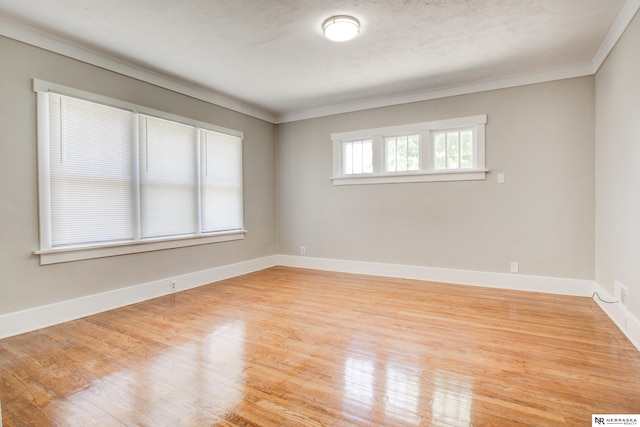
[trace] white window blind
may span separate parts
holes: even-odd
[[[201,155],[202,231],[206,232],[240,228],[242,216],[242,146],[240,138],[234,136],[206,130],[201,130],[201,137],[202,157]]]
[[[141,238],[173,236],[192,234],[198,232],[197,219],[197,184],[196,131],[194,127],[153,117],[140,115],[140,195]]]
[[[131,183],[133,175],[132,146],[132,114],[127,111],[74,98],[51,94],[49,98],[50,172],[51,212],[51,244],[55,247],[71,245],[130,240],[134,238],[133,217],[134,213],[132,204],[133,196]]]
[[[52,263],[242,239],[245,232],[243,225],[242,133],[186,118],[41,81],[34,80],[34,90],[38,95],[38,162],[40,229],[40,247],[41,263]]]

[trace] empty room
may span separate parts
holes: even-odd
[[[640,19],[640,0],[518,1],[482,0],[108,0],[0,0],[0,426],[548,426],[637,425],[640,421]]]

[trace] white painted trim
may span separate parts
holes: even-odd
[[[331,259],[284,255],[278,255],[278,265],[293,267],[390,277],[487,287],[576,296],[591,296],[594,281],[588,280],[550,277],[451,269],[417,266]]]
[[[143,284],[92,295],[17,312],[0,315],[0,339],[20,334],[125,306],[170,294],[169,283],[176,282],[176,292],[193,288],[275,266],[278,257],[274,255],[210,269],[173,277],[169,277]]]
[[[466,181],[471,180],[484,180],[486,173],[490,171],[486,169],[459,169],[453,170],[432,171],[415,173],[389,173],[375,174],[343,175],[330,178],[335,186],[348,185],[375,184],[407,183],[420,182]]]
[[[593,66],[593,74],[597,73],[597,72],[615,46],[617,42],[624,32],[640,8],[640,0],[627,0],[621,10],[613,24],[592,60]]]
[[[627,310],[625,306],[618,302],[611,304],[605,303],[594,297],[596,303],[611,319],[636,348],[640,351],[640,320]],[[594,281],[593,288],[593,292],[597,292],[600,297],[601,298],[607,301],[614,301],[614,297],[598,283]]]
[[[178,248],[239,240],[243,240],[247,231],[245,230],[235,230],[201,235],[197,235],[169,238],[163,238],[143,240],[132,242],[111,243],[100,246],[87,246],[64,248],[43,249],[34,251],[34,254],[40,256],[40,265],[44,265],[74,261],[131,254]]]
[[[244,114],[273,123],[275,122],[275,115],[267,110],[251,105],[209,89],[161,74],[78,44],[12,21],[5,18],[0,18],[0,35],[12,39],[68,57],[111,71],[149,83]]]
[[[470,94],[552,81],[594,75],[592,62],[566,67],[500,79],[441,89],[411,93],[396,96],[364,99],[360,101],[343,103],[285,113],[277,115],[275,124],[279,124],[327,116],[390,106]]]
[[[573,279],[439,268],[295,256],[287,255],[274,255],[173,277],[166,278],[143,284],[87,296],[12,313],[0,315],[0,339],[47,327],[170,294],[169,284],[175,281],[178,292],[279,265],[291,267],[419,280],[556,294],[589,297],[596,291],[604,300],[613,300],[612,296],[594,281],[581,279]],[[636,347],[640,351],[640,321],[618,304],[604,304],[596,299],[596,303],[614,322]]]

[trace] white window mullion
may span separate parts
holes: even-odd
[[[385,160],[385,149],[384,138],[381,134],[373,137],[373,174],[380,174],[384,173],[385,167],[384,168]]]
[[[420,171],[431,171],[435,169],[433,162],[432,149],[433,151],[433,144],[431,138],[431,133],[428,129],[420,133]]]

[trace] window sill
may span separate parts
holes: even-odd
[[[193,236],[135,242],[117,243],[108,245],[61,248],[34,251],[35,254],[40,256],[40,265],[44,265],[90,259],[170,249],[215,243],[237,240],[242,240],[247,232],[246,230],[236,230],[198,236]]]
[[[441,171],[434,172],[406,173],[380,174],[365,174],[350,176],[344,176],[332,177],[333,185],[350,185],[373,184],[398,183],[425,182],[459,181],[478,180],[484,180],[489,169],[467,169],[463,170]]]

